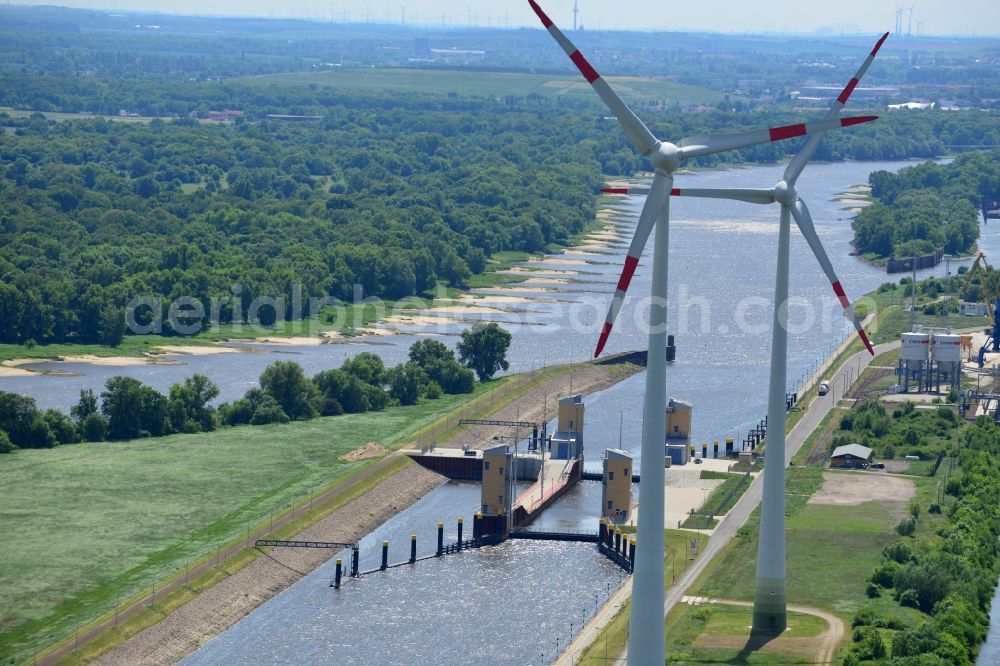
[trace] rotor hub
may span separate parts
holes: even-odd
[[[794,204],[797,198],[797,193],[793,185],[789,184],[783,180],[775,186],[773,193],[775,201],[776,201],[784,205],[790,206]]]
[[[679,168],[681,159],[680,152],[677,146],[668,142],[659,142],[654,150],[650,153],[649,158],[655,170],[670,175]]]

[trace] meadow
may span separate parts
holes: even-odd
[[[588,83],[577,74],[544,74],[521,72],[430,69],[370,68],[337,68],[327,71],[254,76],[235,80],[232,85],[256,87],[279,86],[328,86],[337,90],[375,92],[398,92],[485,97],[527,96],[533,94],[554,98],[569,98],[592,102],[595,96]],[[652,99],[667,100],[685,105],[702,103],[713,104],[723,99],[723,94],[706,88],[641,77],[606,77],[625,102],[647,102]]]
[[[226,428],[215,432],[113,443],[87,443],[46,450],[21,450],[0,461],[0,485],[6,490],[0,516],[6,534],[0,552],[0,659],[8,659],[26,645],[71,633],[80,622],[113,608],[116,604],[183,570],[192,562],[256,528],[267,525],[270,518],[374,461],[341,461],[343,455],[373,439],[391,447],[482,392],[482,387],[474,394],[447,396],[410,407],[391,407],[382,412],[346,415],[280,425]]]

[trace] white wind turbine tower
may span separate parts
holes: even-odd
[[[658,140],[602,78],[573,44],[552,22],[535,0],[528,2],[543,24],[619,121],[632,145],[651,161],[655,172],[594,356],[602,352],[650,232],[656,228],[653,259],[648,351],[644,402],[641,456],[648,462],[663,459],[665,440],[666,374],[666,309],[669,202],[675,172],[683,160],[758,144],[792,138],[868,121],[872,117],[835,119],[728,135],[686,138],[675,144]],[[664,485],[648,482],[640,485],[637,543],[629,637],[629,663],[661,666],[664,662],[663,617],[664,585]]]
[[[785,404],[787,349],[787,302],[788,294],[790,217],[794,217],[799,228],[827,276],[847,316],[851,319],[867,350],[874,355],[872,346],[845,293],[817,234],[805,203],[796,193],[795,182],[817,149],[824,133],[819,133],[810,137],[786,168],[782,180],[771,189],[682,189],[671,192],[676,196],[729,199],[761,204],[781,203],[769,391],[768,404],[768,427],[753,622],[753,631],[780,632],[786,628],[785,509]],[[836,119],[888,36],[886,32],[876,44],[865,61],[828,111],[825,120]],[[604,192],[619,194],[640,194],[645,188],[606,188]]]

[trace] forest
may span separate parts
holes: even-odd
[[[137,123],[98,118],[56,122],[39,117],[0,119],[7,132],[0,137],[0,343],[93,342],[116,345],[125,333],[123,310],[133,298],[162,298],[165,318],[169,300],[184,296],[204,302],[219,296],[242,299],[222,306],[215,319],[222,323],[237,321],[257,297],[285,298],[286,313],[263,309],[259,323],[318,314],[308,310],[292,313],[292,289],[297,285],[303,297],[350,299],[360,284],[364,295],[392,299],[430,292],[439,281],[457,287],[484,270],[491,255],[504,251],[538,252],[566,243],[593,221],[597,193],[605,176],[632,174],[648,165],[626,145],[624,137],[589,108],[541,99],[495,100],[424,96],[354,95],[305,91],[325,111],[320,123],[285,123],[269,120],[209,124],[188,118]],[[819,159],[886,159],[943,152],[941,139],[905,139],[963,130],[993,121],[950,114],[935,125],[926,115],[903,113],[878,128],[832,134],[819,152]],[[650,123],[663,133],[695,134],[720,126],[736,130],[752,122],[791,122],[795,117],[775,114],[762,118],[718,112]],[[795,141],[742,151],[728,158],[770,163],[785,156]],[[313,103],[279,110],[314,110]],[[202,313],[207,326],[213,313]]]
[[[895,257],[900,258],[930,254],[940,248],[947,254],[959,256],[970,254],[979,236],[979,212],[982,200],[996,201],[1000,196],[1000,151],[965,153],[949,164],[943,165],[927,162],[902,169],[896,174],[881,170],[872,173],[869,178],[875,203],[860,212],[853,223],[858,250],[875,258]]]

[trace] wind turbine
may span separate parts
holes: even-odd
[[[823,132],[810,137],[786,168],[782,180],[771,189],[680,189],[672,192],[676,196],[728,199],[760,204],[781,203],[768,407],[768,428],[753,620],[753,632],[779,632],[786,629],[785,502],[785,402],[787,351],[787,302],[788,294],[790,217],[794,219],[827,276],[847,316],[851,319],[866,349],[874,356],[872,346],[846,295],[816,232],[807,207],[795,190],[796,180],[819,146]],[[829,109],[824,120],[836,118],[873,61],[889,33],[884,33],[862,65]],[[639,194],[642,188],[607,188],[604,192]]]
[[[654,227],[657,231],[654,244],[648,350],[643,417],[641,456],[656,468],[663,455],[665,439],[666,375],[666,313],[669,201],[675,172],[683,160],[763,143],[787,139],[869,121],[874,117],[834,119],[808,124],[800,124],[737,134],[686,138],[675,144],[658,140],[604,80],[534,0],[528,1],[541,22],[620,122],[631,144],[652,162],[655,172],[595,353],[600,355],[616,318],[646,242]],[[662,483],[640,484],[640,502],[637,526],[637,544],[629,638],[629,654],[631,663],[663,665],[664,660],[663,622],[664,578],[664,487]]]

